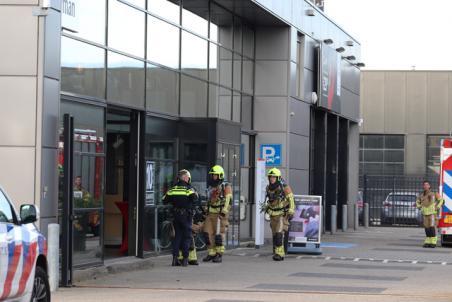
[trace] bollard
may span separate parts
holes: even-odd
[[[331,208],[331,233],[332,235],[336,233],[337,231],[337,207],[336,205],[332,205]]]
[[[48,271],[50,290],[53,292],[57,290],[59,283],[59,244],[60,228],[59,224],[52,223],[48,225],[48,236],[47,240],[48,250],[48,264],[49,268]]]
[[[355,203],[354,206],[354,229],[355,231],[358,230],[359,226],[359,207],[357,203]]]
[[[367,228],[369,227],[369,216],[370,212],[369,205],[368,203],[364,203],[364,214],[363,212],[364,227]]]
[[[345,232],[346,232],[348,227],[347,220],[348,212],[347,208],[348,208],[346,204],[345,204],[343,205],[342,206],[342,231]]]

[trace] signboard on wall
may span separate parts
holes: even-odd
[[[260,158],[264,159],[267,166],[280,166],[282,163],[282,145],[280,144],[261,144],[260,147]]]
[[[291,221],[289,231],[289,243],[316,243],[320,244],[321,239],[322,213],[322,196],[298,195],[294,195],[295,203],[295,211],[293,219]]]
[[[318,64],[319,68],[319,85],[318,89],[319,93],[319,98],[318,105],[340,114],[341,112],[341,55],[333,48],[323,44],[319,49],[319,60]]]
[[[78,13],[79,5],[79,0],[62,0],[61,3],[61,20],[62,28],[75,33],[79,32],[79,17]]]
[[[154,178],[155,172],[154,170],[155,166],[155,162],[151,161],[146,161],[146,193],[145,195],[146,205],[155,205],[154,196]]]

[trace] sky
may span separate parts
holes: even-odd
[[[361,61],[366,64],[365,69],[412,70],[414,65],[416,70],[452,70],[452,0],[325,0],[325,13],[347,32],[361,43]]]

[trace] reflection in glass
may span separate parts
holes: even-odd
[[[182,17],[182,26],[187,29],[207,38],[208,36],[208,18],[209,14],[208,7],[208,1],[204,0],[205,1],[199,1],[193,2],[187,1],[183,4]]]
[[[182,44],[181,67],[184,72],[203,79],[207,79],[207,53],[208,55],[207,46],[208,46],[207,41],[189,33],[182,30]]]
[[[154,62],[176,69],[179,68],[179,36],[180,29],[174,26],[150,16],[148,18],[148,30],[147,34],[148,38],[147,53],[147,59]]]
[[[109,51],[108,56],[107,89],[107,100],[141,108],[144,108],[144,93],[145,89],[144,74],[144,63],[140,61],[121,55]]]
[[[113,48],[139,57],[144,58],[144,52],[145,36],[144,32],[145,28],[145,13],[119,2],[116,0],[109,1],[108,34],[108,45]]]
[[[65,102],[63,101],[60,108],[61,116],[67,113],[74,116],[74,145],[73,174],[73,195],[74,217],[73,223],[74,251],[73,257],[75,266],[83,265],[101,261],[102,257],[102,215],[104,200],[104,123],[104,112],[103,108],[87,105],[83,105],[73,102]],[[61,123],[58,166],[59,168],[59,211],[62,207],[63,197],[64,156],[63,143],[64,140]]]
[[[210,84],[209,89],[209,117],[220,117],[224,119],[230,120],[231,112],[231,104],[232,90],[228,89],[215,85]]]
[[[217,46],[216,44],[210,43],[209,73],[209,81],[211,81],[228,87],[232,87],[232,52],[226,49]]]
[[[156,66],[147,63],[146,92],[146,109],[153,111],[158,111],[176,114],[178,113],[179,93],[179,74],[175,72]]]
[[[134,5],[144,9],[145,7],[145,0],[125,0],[128,2]]]
[[[148,11],[159,16],[164,18],[174,23],[179,24],[180,24],[180,8],[179,1],[177,0],[148,0],[147,3],[148,7]]]
[[[234,50],[240,53],[242,53],[242,24],[240,19],[235,17],[234,20]]]
[[[227,48],[232,49],[233,25],[233,17],[231,13],[220,7],[212,3],[211,8],[211,14],[210,35],[210,39],[216,42],[220,43],[220,45]]]
[[[94,1],[90,0],[78,0],[76,10],[77,16],[77,24],[75,29],[72,24],[68,22],[64,15],[62,17],[62,27],[65,27],[69,29],[71,34],[84,39],[104,45],[105,45],[105,37],[106,7],[105,0],[98,0]]]
[[[61,90],[68,92],[95,97],[105,99],[105,50],[68,38],[62,36],[61,43]]]
[[[207,113],[207,83],[187,76],[181,75],[181,96],[180,100],[181,104],[181,110],[180,115],[186,117],[205,117]]]

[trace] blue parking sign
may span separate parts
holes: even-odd
[[[266,165],[269,166],[280,166],[282,162],[282,155],[281,151],[282,149],[282,145],[280,144],[261,144],[260,147],[260,157],[266,161]]]

